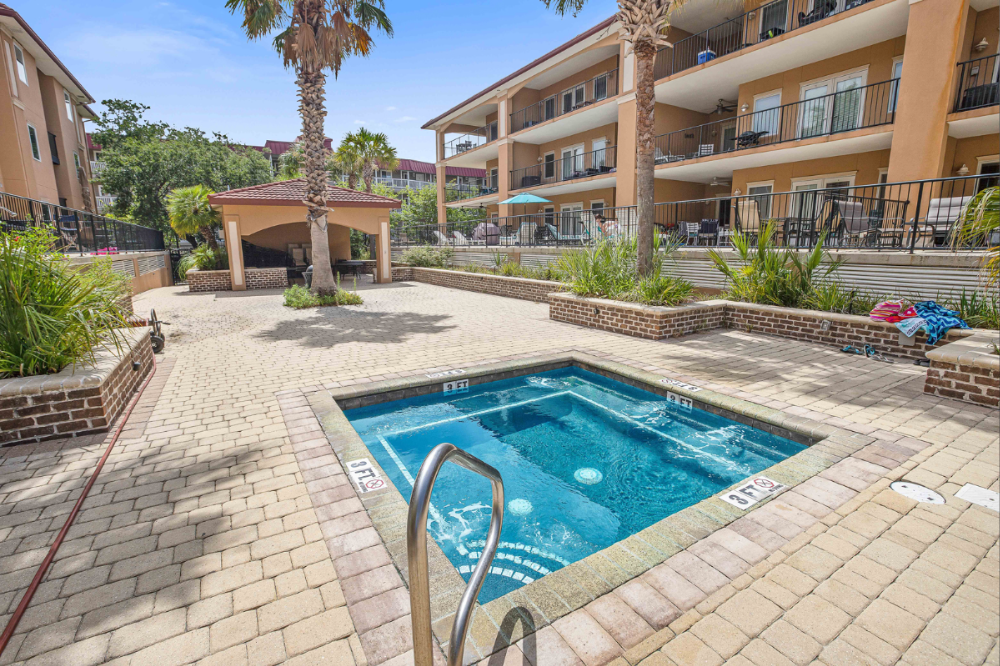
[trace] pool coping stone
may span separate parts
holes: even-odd
[[[501,650],[636,578],[718,530],[764,506],[874,441],[872,436],[859,434],[710,390],[660,382],[672,378],[575,349],[459,368],[430,368],[419,374],[376,381],[357,380],[303,390],[342,466],[365,457],[386,479],[385,489],[356,494],[408,589],[406,541],[407,501],[351,425],[344,411],[385,402],[442,392],[444,382],[459,379],[468,380],[469,386],[574,366],[664,396],[669,392],[691,399],[695,407],[798,442],[807,448],[758,473],[782,483],[786,489],[762,499],[744,512],[719,499],[718,495],[743,483],[738,483],[667,517],[606,548],[541,577],[523,587],[484,604],[477,603],[466,647],[467,659],[482,658]],[[427,539],[433,632],[443,650],[447,649],[454,612],[466,583],[433,538]]]

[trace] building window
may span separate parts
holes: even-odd
[[[23,52],[20,46],[15,43],[14,46],[15,59],[16,63],[18,77],[20,81],[27,85],[28,84],[27,71]]]
[[[81,168],[81,163],[79,155],[77,152],[73,152],[74,159],[74,163],[76,168],[79,169]]]
[[[898,96],[903,62],[901,57],[893,60],[892,73],[892,77],[891,78],[895,80],[895,83],[891,85],[890,97],[888,110],[891,112],[895,112]]]
[[[771,196],[767,196],[773,192],[773,184],[762,184],[758,185],[748,185],[748,195],[755,198],[750,200],[757,202],[757,211],[760,220],[770,220],[770,214]]]
[[[778,130],[781,98],[781,92],[775,93],[759,97],[754,100],[754,112],[752,126],[754,132],[764,132],[765,136],[777,134]]]
[[[60,161],[58,153],[57,138],[54,134],[48,132],[48,138],[50,147],[50,151],[52,159],[53,164],[60,164]]]
[[[37,161],[41,162],[40,148],[35,127],[29,124],[28,127],[28,133],[32,156]]]
[[[67,112],[67,116],[70,121],[74,121],[74,116],[73,103],[70,95],[68,91],[64,90],[64,100],[66,107]]]
[[[990,187],[996,187],[1000,182],[1000,162],[994,161],[983,160],[979,162],[977,175],[986,176],[982,178],[977,179],[976,190],[977,193]]]

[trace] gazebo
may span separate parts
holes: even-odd
[[[291,253],[291,248],[311,247],[311,236],[306,219],[307,209],[304,203],[306,186],[304,177],[222,192],[210,196],[210,203],[220,211],[229,260],[232,290],[244,290],[248,288],[242,241],[267,249]],[[326,193],[328,210],[328,235],[331,261],[351,260],[350,230],[354,229],[377,237],[375,282],[391,282],[390,211],[401,207],[398,200],[339,187],[328,184]]]

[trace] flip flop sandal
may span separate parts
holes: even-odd
[[[880,362],[890,363],[890,364],[895,362],[884,355],[878,352],[874,347],[870,345],[865,345],[865,353],[867,357]]]
[[[840,351],[844,353],[851,353],[859,355],[863,355],[865,352],[858,348],[850,345],[848,345],[843,348]]]

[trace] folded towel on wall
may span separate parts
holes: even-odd
[[[952,328],[966,329],[971,328],[960,317],[960,313],[945,308],[933,301],[926,301],[913,304],[918,316],[926,321],[924,329],[928,337],[927,344],[934,345]]]

